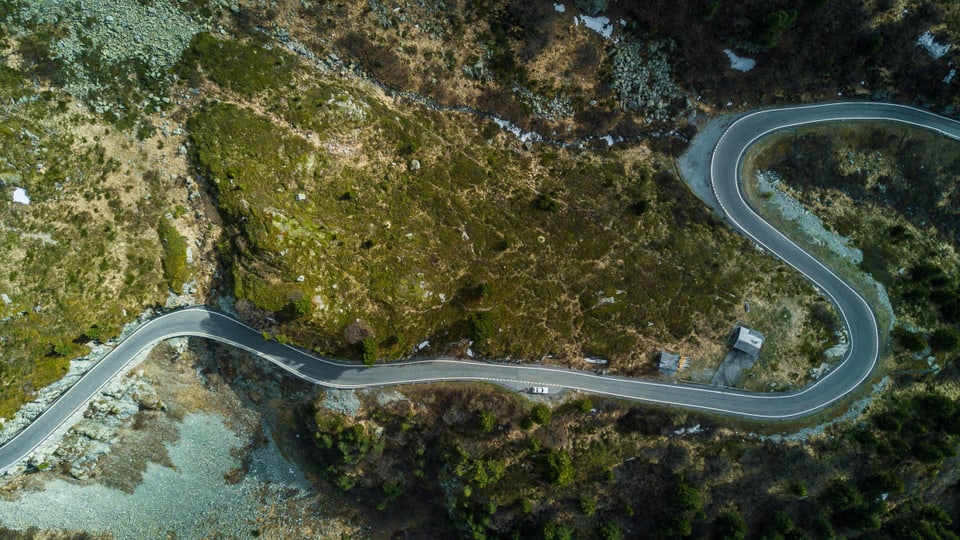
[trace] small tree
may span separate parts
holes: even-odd
[[[957,348],[958,344],[960,344],[960,334],[955,330],[947,327],[943,327],[934,331],[930,339],[930,344],[933,349],[939,352],[950,352]]]
[[[293,318],[302,318],[311,315],[313,308],[312,301],[308,296],[304,295],[291,302],[290,309]]]
[[[90,341],[100,341],[102,338],[102,331],[97,325],[93,325],[88,329],[83,334],[86,339]]]
[[[588,398],[583,398],[575,402],[576,406],[579,411],[585,414],[590,413],[593,409],[593,405],[592,401]]]
[[[468,323],[470,338],[477,344],[482,344],[492,337],[494,330],[493,320],[489,313],[485,312],[477,312],[471,314]]]
[[[715,532],[714,537],[720,540],[742,540],[746,538],[748,530],[747,524],[740,514],[734,511],[729,511],[720,515],[717,519],[714,525]]]
[[[547,455],[547,472],[550,482],[559,487],[563,487],[572,483],[574,479],[574,471],[570,454],[560,450],[550,450]]]
[[[584,515],[589,516],[593,516],[596,511],[596,500],[594,497],[584,494],[579,497],[578,504],[580,510]]]
[[[547,425],[551,420],[552,415],[549,407],[542,403],[537,403],[531,411],[531,417],[533,421],[541,425]]]
[[[484,409],[484,410],[479,411],[477,416],[478,424],[482,432],[487,433],[493,432],[497,421],[496,416],[490,411]]]
[[[365,365],[370,366],[374,365],[378,359],[379,349],[377,341],[371,337],[365,337],[361,343],[361,349],[362,359]]]

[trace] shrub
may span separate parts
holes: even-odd
[[[52,349],[53,354],[57,356],[64,357],[70,356],[73,352],[74,348],[72,344],[63,342],[58,342],[53,344]]]
[[[745,539],[748,531],[747,525],[744,519],[735,511],[728,511],[720,515],[714,524],[715,538],[725,540],[741,540]]]
[[[579,509],[585,516],[593,516],[596,511],[596,500],[594,497],[587,495],[582,495],[579,497],[578,504]]]
[[[474,287],[473,292],[475,298],[479,300],[489,297],[492,291],[492,288],[490,284],[486,282],[482,282]]]
[[[930,339],[930,346],[935,350],[939,352],[949,352],[955,350],[960,342],[960,334],[954,329],[943,327],[934,331]]]
[[[909,351],[917,352],[922,351],[927,345],[921,333],[913,332],[898,327],[893,331],[893,336],[899,346]]]
[[[185,239],[167,219],[161,217],[158,227],[158,234],[164,250],[164,254],[162,262],[164,277],[167,281],[169,286],[175,293],[179,294],[183,293],[183,283],[187,281],[189,276],[186,259],[187,244]]]
[[[826,501],[835,512],[844,512],[863,505],[863,501],[861,493],[856,488],[844,480],[835,480],[826,491]]]
[[[489,433],[493,432],[497,421],[496,416],[491,411],[485,410],[480,410],[477,415],[477,419],[478,425],[482,432]]]
[[[764,20],[763,29],[761,33],[760,42],[764,47],[769,48],[775,47],[782,33],[792,28],[796,23],[799,13],[795,10],[778,10],[768,14]]]
[[[103,330],[96,325],[93,325],[84,332],[83,337],[89,341],[101,341],[103,334]]]
[[[543,525],[542,531],[542,536],[544,540],[572,540],[574,537],[574,530],[570,527],[566,525],[553,522],[548,522]]]
[[[547,194],[539,194],[534,200],[532,204],[534,209],[547,212],[554,212],[559,209],[559,203],[554,198]]]
[[[581,412],[585,414],[590,413],[593,409],[593,405],[592,401],[588,398],[584,398],[576,401],[575,404],[577,409]]]
[[[378,342],[373,337],[366,337],[361,342],[361,352],[363,363],[368,366],[371,366],[375,364],[378,358],[379,352]]]
[[[293,318],[300,318],[308,316],[312,313],[313,307],[311,299],[306,296],[302,296],[290,303],[289,310]]]
[[[623,532],[617,523],[609,519],[601,520],[597,528],[597,537],[601,540],[621,540],[623,537]]]
[[[551,411],[549,407],[542,403],[537,403],[531,411],[531,417],[533,421],[541,425],[547,425],[551,420]]]
[[[681,483],[676,486],[673,495],[673,502],[676,509],[680,512],[687,512],[698,513],[702,511],[702,499],[699,491],[695,488],[685,483]]]
[[[469,334],[471,339],[477,344],[482,344],[488,340],[493,334],[494,327],[492,318],[488,312],[478,312],[470,315],[468,322]]]
[[[574,479],[574,472],[571,455],[561,450],[549,450],[546,460],[547,464],[547,473],[549,481],[553,484],[559,487],[563,487],[572,483]]]

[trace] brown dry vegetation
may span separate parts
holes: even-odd
[[[449,105],[467,105],[495,113],[541,133],[560,138],[610,131],[626,134],[648,129],[641,116],[620,110],[610,76],[611,43],[585,27],[573,25],[573,17],[583,13],[567,1],[565,13],[557,13],[550,2],[448,0],[432,1],[315,2],[306,7],[294,2],[277,2],[266,8],[260,3],[245,2],[236,19],[240,27],[279,25],[322,57],[330,53],[357,64],[373,77],[397,89],[416,91]],[[851,0],[795,4],[765,0],[737,2],[702,1],[609,2],[604,15],[628,23],[616,31],[646,43],[666,39],[677,46],[668,57],[683,97],[696,101],[707,110],[775,103],[834,99],[839,95],[890,99],[933,106],[939,109],[959,106],[953,86],[942,81],[958,58],[956,46],[943,58],[933,59],[915,42],[922,33],[930,30],[941,44],[960,41],[960,7],[952,3]],[[535,117],[515,91],[517,85],[528,87],[542,97],[566,96],[574,106],[574,116],[550,121]],[[747,73],[732,71],[722,51],[727,47],[757,60],[757,68]],[[491,76],[480,81],[464,73],[482,59],[490,68]]]

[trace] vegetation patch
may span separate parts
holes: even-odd
[[[9,418],[36,390],[64,376],[70,359],[87,354],[89,341],[105,341],[117,334],[122,324],[163,298],[160,250],[155,228],[166,189],[156,172],[145,168],[145,155],[131,149],[123,134],[113,132],[90,116],[70,112],[70,97],[55,91],[37,91],[24,73],[5,65],[0,70],[0,98],[6,105],[0,124],[0,142],[4,159],[0,169],[0,336],[0,418]],[[15,203],[12,196],[15,189],[25,190],[30,204]]]
[[[185,239],[167,218],[161,218],[158,227],[159,238],[164,252],[162,263],[164,277],[172,290],[179,295],[183,292],[183,285],[189,278],[189,271],[187,265],[187,245]]]
[[[429,515],[419,526],[435,536],[554,538],[695,537],[765,538],[908,537],[911,530],[930,531],[929,537],[954,538],[951,516],[957,513],[957,423],[959,419],[955,371],[935,379],[942,389],[907,388],[879,398],[856,425],[836,425],[828,435],[803,442],[780,443],[751,439],[718,425],[714,419],[594,398],[586,411],[580,399],[554,406],[549,422],[528,423],[545,404],[533,405],[516,394],[484,385],[440,385],[402,388],[402,397],[380,406],[376,393],[359,394],[364,405],[350,416],[324,408],[322,397],[300,410],[301,433],[311,469],[354,502],[377,512],[378,517]]]
[[[960,232],[960,196],[956,179],[960,170],[960,144],[924,130],[889,124],[865,124],[841,127],[827,126],[804,128],[791,137],[771,144],[766,152],[757,157],[757,168],[772,170],[783,179],[781,186],[823,219],[826,228],[849,238],[864,253],[858,269],[871,275],[886,287],[898,324],[893,333],[893,345],[899,369],[927,371],[953,362],[957,353],[956,327],[960,320],[960,257],[957,252]]]
[[[585,355],[607,357],[620,372],[652,373],[654,351],[665,346],[700,354],[721,341],[742,312],[746,294],[774,303],[782,294],[812,299],[813,291],[783,265],[759,253],[712,218],[671,174],[640,148],[588,155],[545,147],[524,151],[492,125],[467,117],[394,104],[362,84],[296,75],[301,91],[280,95],[281,82],[252,97],[228,93],[233,83],[223,81],[224,101],[206,105],[189,123],[195,164],[214,188],[218,207],[232,225],[231,274],[236,297],[269,312],[280,312],[293,301],[307,297],[311,303],[309,314],[287,322],[284,332],[303,345],[323,352],[356,356],[361,352],[342,338],[348,325],[358,319],[369,321],[381,357],[407,357],[424,340],[454,352],[470,347],[487,356],[538,359],[550,356],[573,362]],[[208,64],[246,56],[240,51],[227,56],[200,57],[196,64],[206,73]],[[218,65],[223,73],[237,73],[238,66]],[[802,336],[783,346],[788,351],[800,344]],[[710,362],[720,361],[714,347]]]

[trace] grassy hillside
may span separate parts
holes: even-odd
[[[136,159],[138,152],[123,143],[124,137],[88,116],[70,109],[70,98],[55,91],[37,91],[19,72],[1,65],[0,98],[6,105],[0,121],[0,143],[4,158],[0,170],[0,293],[6,298],[0,305],[0,335],[3,343],[0,365],[0,418],[9,417],[33,391],[62,377],[70,359],[87,353],[89,340],[103,341],[116,334],[123,323],[164,296],[159,269],[160,251],[154,227],[163,199],[163,184],[156,172],[122,160]],[[12,193],[17,189],[24,189],[30,204],[14,202]]]
[[[492,124],[472,117],[395,104],[366,85],[313,75],[285,54],[261,46],[199,37],[190,54],[196,75],[217,84],[219,101],[208,103],[189,123],[195,161],[213,189],[218,207],[235,231],[228,257],[234,292],[242,307],[251,305],[283,323],[276,331],[322,352],[360,357],[362,337],[375,338],[379,355],[390,358],[408,355],[424,340],[433,344],[426,352],[472,353],[535,360],[550,356],[570,363],[585,355],[607,357],[621,372],[653,372],[652,355],[661,347],[681,349],[710,363],[719,361],[721,339],[738,318],[753,320],[766,331],[800,326],[783,344],[785,354],[797,351],[808,338],[829,339],[823,323],[808,315],[817,302],[811,289],[782,265],[762,255],[710,216],[662,163],[641,147],[617,151],[584,153],[539,145],[526,149]],[[275,67],[270,77],[248,78],[241,65],[250,60]],[[758,306],[791,305],[787,313],[743,312],[745,298]],[[777,374],[786,382],[804,380],[808,361],[797,372]]]

